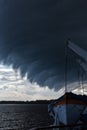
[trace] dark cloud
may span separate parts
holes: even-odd
[[[28,77],[31,82],[37,82],[39,85],[44,86],[48,86],[51,88],[55,87],[53,88],[59,89],[62,85],[63,87],[64,79],[64,49],[65,39],[70,38],[79,45],[84,48],[87,49],[87,44],[86,46],[87,40],[87,1],[85,0],[84,1],[80,0],[26,0],[0,0],[0,59],[6,64],[12,64],[14,69],[20,69],[21,73],[22,77],[23,76],[27,73]]]

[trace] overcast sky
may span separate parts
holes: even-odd
[[[0,92],[1,91],[0,96],[6,99],[11,97],[11,95],[14,97],[21,97],[20,100],[23,98],[31,100],[31,97],[35,99],[39,98],[49,98],[56,95],[53,90],[58,91],[64,88],[64,61],[65,56],[64,53],[65,43],[66,39],[70,38],[75,44],[79,45],[83,49],[87,50],[87,0],[81,1],[83,0],[0,0],[0,61],[5,65],[12,66],[12,69],[20,71],[21,76],[24,77],[27,75],[28,82],[27,80],[25,86],[25,80],[20,79],[15,82],[14,74],[13,70],[8,71],[8,77],[6,77],[8,67],[3,66],[1,71],[4,71],[1,77],[2,81]],[[69,84],[77,83],[77,78],[72,75],[69,79]],[[73,68],[69,68],[69,74],[75,74],[75,66],[71,67]],[[32,94],[34,96],[31,96],[31,92]]]
[[[7,66],[2,64],[0,64],[0,98],[1,102],[3,100],[7,100],[26,101],[36,100],[43,99],[41,100],[46,99],[54,99],[58,97],[58,92],[54,92],[53,88],[51,91],[48,87],[44,87],[46,88],[43,87],[43,88],[38,85],[36,83],[32,84],[28,81],[30,80],[27,80],[26,76],[23,78],[21,78],[20,73],[16,71],[16,72],[13,70],[11,66]]]

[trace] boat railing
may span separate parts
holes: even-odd
[[[65,130],[69,129],[67,128],[73,129],[77,127],[79,127],[84,128],[80,130],[87,130],[87,123],[80,123],[78,124],[69,125],[65,125],[53,126],[47,126],[34,128],[30,129],[31,130],[54,130],[55,129],[56,130],[57,128]]]

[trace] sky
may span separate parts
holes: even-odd
[[[44,88],[41,87],[35,83],[34,84],[30,83],[26,76],[22,78],[19,71],[14,71],[12,68],[12,66],[3,65],[1,62],[0,67],[0,101],[26,101],[39,100],[43,100],[56,99],[58,97],[58,93],[53,90],[54,89],[50,90],[47,86]],[[61,93],[62,95],[62,90],[60,91]]]
[[[5,70],[10,68],[5,66],[9,66],[12,67],[12,74],[15,70],[19,72],[21,76],[20,81],[22,77],[21,85],[20,86],[18,82],[15,86],[14,84],[17,83],[12,79],[13,81],[11,82],[11,77],[8,78],[12,84],[15,91],[18,97],[18,92],[21,98],[20,100],[24,99],[23,100],[31,98],[31,93],[34,93],[34,98],[32,97],[33,100],[39,98],[45,98],[48,94],[49,99],[53,94],[56,98],[56,92],[64,88],[64,66],[65,56],[64,54],[65,42],[68,38],[83,49],[87,50],[87,9],[86,4],[87,6],[87,1],[77,0],[76,1],[72,0],[16,0],[0,0],[0,61],[4,64],[4,71]],[[9,85],[5,85],[5,86],[2,85],[1,89],[4,93],[6,92],[8,96],[9,100],[13,92],[12,87],[11,89],[7,89]],[[77,78],[72,79],[75,77],[70,75],[73,74],[75,66],[73,68],[69,68],[69,73],[70,77],[69,80],[69,84],[72,84],[77,82]],[[24,85],[24,80],[22,79],[26,77],[27,81],[29,85]],[[6,72],[5,72],[2,77],[6,78]],[[27,91],[29,93],[24,93],[24,97],[22,91],[22,90],[23,89],[23,92]],[[2,82],[7,82],[8,84],[8,80],[7,79]],[[3,98],[7,99],[7,98],[2,95]],[[47,95],[45,95],[45,90],[47,93]],[[14,76],[16,74],[13,74],[13,78]],[[16,87],[17,85],[17,90],[16,92]],[[25,88],[20,88],[22,86]],[[32,86],[33,87],[28,87],[28,86]],[[50,97],[49,96],[49,91],[50,93]]]

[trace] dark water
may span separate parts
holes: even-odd
[[[0,130],[29,130],[31,128],[39,126],[43,126],[47,125],[52,124],[53,121],[49,115],[47,109],[47,105],[43,104],[39,105],[41,104],[0,104]]]

